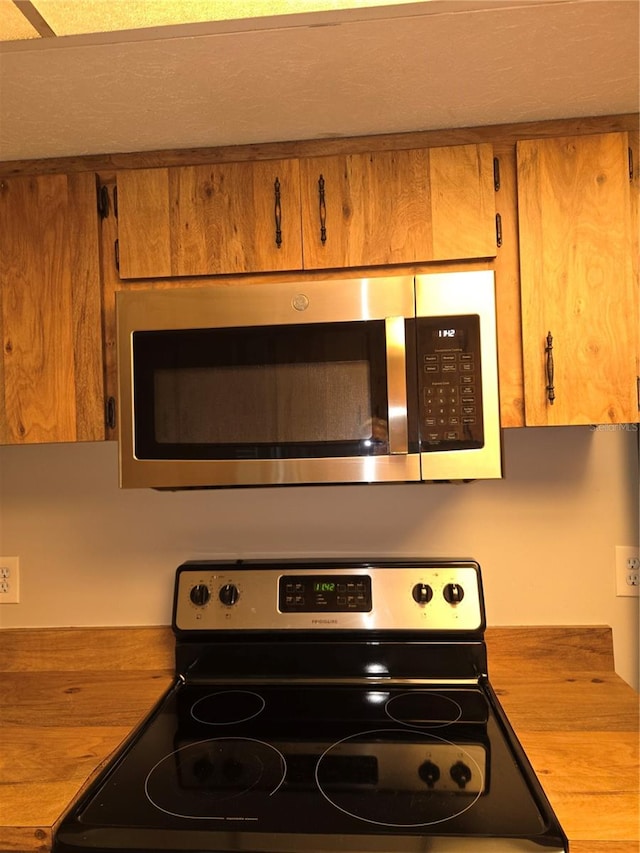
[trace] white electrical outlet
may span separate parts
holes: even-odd
[[[640,550],[638,546],[616,546],[616,592],[617,596],[640,596]]]
[[[0,557],[0,604],[19,603],[20,599],[19,594],[20,589],[19,584],[19,558],[15,556],[13,557]]]

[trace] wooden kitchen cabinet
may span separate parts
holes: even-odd
[[[10,444],[98,440],[104,438],[104,415],[99,237],[95,176],[87,172],[68,176],[64,174],[0,178],[0,329],[3,348],[0,358],[0,442]]]
[[[632,193],[637,193],[630,175],[628,133],[607,133],[572,137],[526,140],[517,143],[518,194],[525,413],[526,425],[627,423],[638,421],[637,372],[638,344],[638,280],[633,266],[634,234]]]
[[[495,211],[492,144],[479,144],[314,157],[301,160],[303,253],[305,269],[347,267],[493,257],[496,253]]]
[[[119,274],[122,279],[176,277],[301,269],[302,253],[299,215],[300,205],[299,167],[297,160],[291,159],[120,171],[117,175],[117,199]]]
[[[323,269],[491,257],[496,255],[492,144],[483,144],[316,157],[121,171],[117,174],[119,274],[122,280],[274,271]]]

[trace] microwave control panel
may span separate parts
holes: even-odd
[[[420,317],[417,321],[417,340],[420,442],[422,451],[475,448],[482,447],[484,443],[482,397],[482,381],[480,347],[480,318],[476,315],[444,317]]]

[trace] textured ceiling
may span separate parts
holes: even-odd
[[[639,0],[493,0],[432,0],[404,6],[294,15],[130,31],[115,34],[31,40],[0,45],[0,160],[220,145],[380,133],[635,112],[639,106]]]

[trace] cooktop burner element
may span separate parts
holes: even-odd
[[[394,721],[411,725],[435,728],[448,725],[455,722],[461,718],[463,712],[462,708],[455,699],[440,694],[436,692],[418,689],[402,693],[389,699],[385,704],[385,710],[388,716]]]
[[[175,588],[176,682],[137,732],[61,823],[54,840],[54,853],[151,853],[155,851],[213,853],[400,853],[473,851],[561,853],[568,850],[566,839],[488,681],[484,637],[485,619],[480,570],[474,561],[373,562],[369,563],[187,563],[178,569]]]
[[[271,744],[251,738],[225,737],[196,742],[181,747],[163,758],[152,768],[145,781],[145,793],[151,804],[168,815],[193,820],[222,820],[231,801],[243,797],[252,802],[257,797],[272,796],[284,781],[286,765],[283,755]]]
[[[337,809],[359,820],[387,828],[411,828],[424,827],[451,820],[470,808],[476,802],[484,788],[483,770],[470,753],[460,745],[432,735],[404,729],[380,729],[367,731],[346,737],[327,748],[316,762],[315,777],[320,793]],[[348,762],[356,760],[358,779],[350,780]],[[440,782],[442,764],[450,764],[449,778]],[[409,792],[410,796],[399,796],[400,792]],[[369,786],[364,796],[361,788]],[[467,785],[474,778],[474,786]]]
[[[211,725],[229,725],[245,721],[257,716],[264,708],[264,699],[256,692],[244,690],[225,690],[211,693],[196,701],[191,709],[191,714],[196,721]]]

